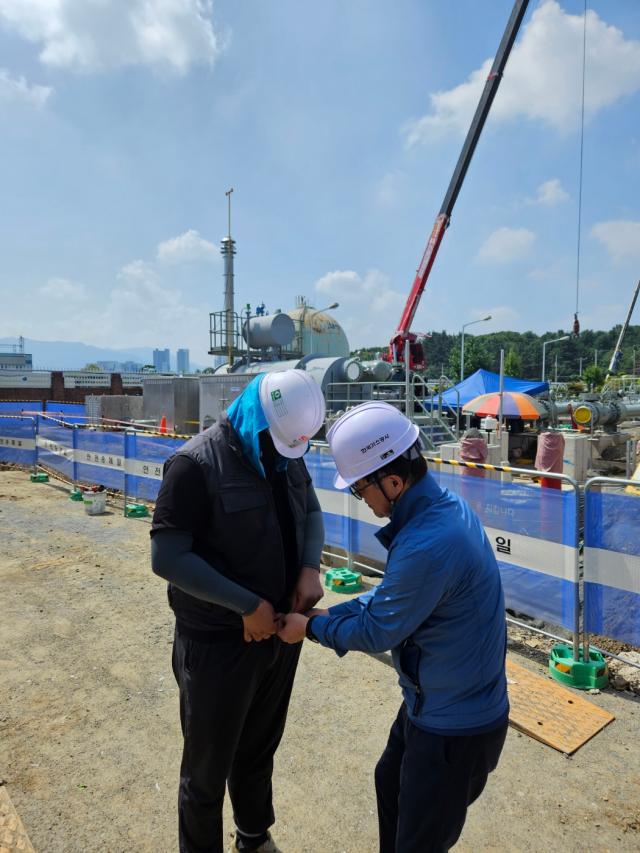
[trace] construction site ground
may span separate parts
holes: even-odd
[[[2,533],[0,649],[0,775],[37,853],[143,852],[177,851],[176,788],[181,749],[177,691],[170,664],[173,625],[164,585],[149,569],[149,520],[123,518],[121,507],[111,506],[105,515],[89,517],[61,483],[31,484],[25,471],[1,470],[0,475],[0,529]],[[373,770],[401,701],[395,675],[385,659],[353,653],[341,659],[330,651],[309,642],[304,648],[284,739],[277,756],[274,787],[277,821],[273,833],[285,853],[367,853],[378,849]],[[637,851],[640,847],[640,697],[608,689],[590,698],[617,718],[570,758],[510,728],[500,765],[479,802],[471,808],[458,851]],[[525,644],[521,632],[510,639],[510,659],[544,675],[546,656]],[[225,833],[231,839],[232,824],[228,803],[225,809]],[[324,600],[329,603],[340,597],[329,592]]]

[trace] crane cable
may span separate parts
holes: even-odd
[[[586,34],[587,12],[587,0],[584,0],[583,29],[582,83],[581,122],[579,181],[578,214],[577,235],[576,291],[576,296],[574,320],[573,333],[577,336],[580,330],[578,317],[579,307],[580,269],[581,235],[582,204],[583,172],[584,130],[585,98],[586,56]]]

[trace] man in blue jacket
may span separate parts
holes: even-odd
[[[287,642],[298,642],[303,636],[335,650],[340,656],[351,649],[375,653],[391,649],[404,699],[375,772],[381,853],[421,853],[446,851],[457,842],[464,824],[468,807],[483,791],[489,773],[496,768],[506,736],[509,710],[505,674],[506,630],[503,593],[498,568],[490,543],[476,515],[462,499],[436,485],[419,450],[419,432],[415,425],[388,403],[372,402],[355,407],[335,423],[327,436],[337,468],[336,488],[349,488],[354,496],[365,501],[378,517],[389,517],[391,522],[376,535],[389,552],[383,581],[375,590],[327,610],[311,610],[307,615],[289,614],[278,635]]]

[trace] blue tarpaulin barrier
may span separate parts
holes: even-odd
[[[19,414],[43,411],[43,403],[40,401],[0,401],[0,415],[11,414]]]
[[[81,429],[72,429],[75,465],[75,479],[83,484],[92,485],[103,485],[110,489],[123,491],[125,483],[125,437],[123,433],[111,432],[90,431]]]
[[[46,414],[52,417],[57,418],[71,424],[76,423],[82,424],[86,423],[86,409],[84,404],[76,403],[64,403],[53,401],[46,401]]]
[[[441,485],[461,495],[481,517],[502,572],[507,607],[572,629],[575,615],[574,573],[577,549],[576,518],[577,511],[575,491],[543,489],[533,485],[471,477],[431,466],[431,474]],[[87,429],[54,423],[41,416],[36,419],[16,416],[0,417],[0,460],[27,465],[39,464],[58,472],[68,480],[91,484],[95,483],[126,492],[127,499],[155,500],[160,486],[164,463],[185,441],[169,437]],[[585,506],[585,630],[640,646],[640,497],[626,493],[604,494],[587,490]],[[386,553],[374,535],[385,521],[374,517],[364,502],[333,488],[335,466],[327,447],[314,446],[305,458],[324,512],[327,545],[343,549],[357,559],[384,564]]]
[[[630,493],[606,493],[587,489],[585,495],[584,611],[584,625],[587,632],[602,635],[635,645],[640,645],[640,497]]]
[[[0,460],[11,463],[30,466],[34,466],[36,459],[36,426],[35,419],[27,417],[4,417],[0,418]]]
[[[146,500],[155,500],[162,480],[164,462],[184,444],[184,440],[160,436],[146,436],[138,433],[126,435],[127,481],[126,486],[127,498],[136,498]]]
[[[509,483],[452,473],[432,466],[431,473],[438,483],[463,497],[479,515],[494,549],[501,573],[508,608],[573,630],[575,617],[575,573],[577,545],[575,492],[545,489],[532,485]],[[314,447],[305,458],[323,509],[327,544],[347,550],[358,557],[384,562],[387,554],[375,537],[375,533],[386,521],[377,519],[363,502],[333,488],[334,464],[325,448]]]
[[[36,443],[38,463],[60,473],[63,477],[71,481],[74,479],[74,466],[73,429],[55,423],[39,417],[37,427]]]

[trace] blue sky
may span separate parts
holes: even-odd
[[[236,302],[288,309],[300,293],[318,308],[339,301],[335,314],[354,346],[382,344],[392,336],[447,186],[486,73],[512,7],[512,0],[408,0],[393,7],[381,0],[310,3],[276,0],[0,0],[0,240],[1,336],[83,341],[104,346],[188,346],[195,361],[207,362],[208,312],[222,307],[222,267],[217,248],[226,231],[225,189],[234,186],[232,231],[237,241]],[[575,307],[577,215],[583,0],[532,0],[414,323],[415,331],[459,330],[462,324],[490,313],[495,318],[476,331],[569,329]],[[588,0],[580,313],[583,328],[607,328],[623,319],[640,269],[640,9],[636,0]]]

